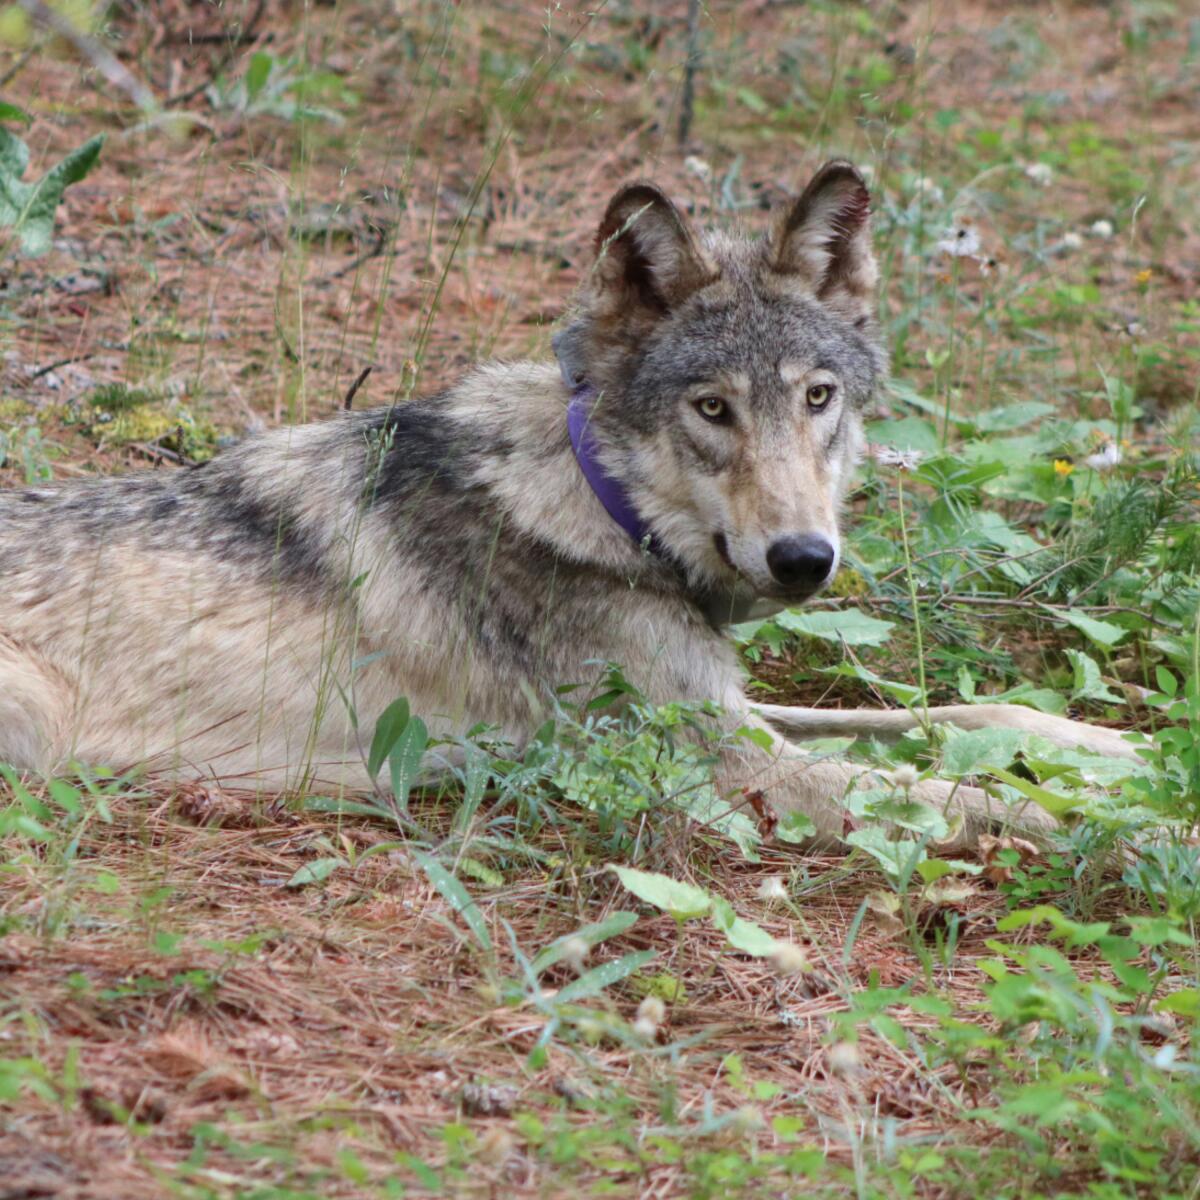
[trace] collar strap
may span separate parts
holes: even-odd
[[[584,382],[574,386],[567,411],[567,425],[576,460],[591,489],[615,523],[621,527],[635,543],[661,555],[661,548],[649,527],[637,510],[624,485],[607,471],[598,458],[596,441],[591,428],[591,416],[600,398],[592,386]]]

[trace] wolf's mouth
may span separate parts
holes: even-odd
[[[729,554],[727,540],[726,536],[724,532],[719,531],[713,534],[713,540],[716,551],[724,564],[732,570],[736,572],[736,568]]]

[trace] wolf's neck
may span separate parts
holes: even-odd
[[[579,468],[567,431],[568,392],[554,364],[520,363],[485,367],[469,375],[447,397],[452,416],[468,425],[494,453],[484,452],[472,465],[472,481],[486,488],[504,515],[508,530],[551,547],[561,557],[637,578],[663,572],[610,516]]]

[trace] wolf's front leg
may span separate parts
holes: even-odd
[[[817,828],[810,845],[817,849],[833,849],[857,824],[843,801],[846,795],[864,775],[877,780],[875,786],[895,785],[888,773],[833,758],[812,755],[774,733],[769,727],[748,713],[743,719],[743,725],[769,731],[773,739],[772,748],[765,749],[744,738],[736,740],[722,755],[716,771],[717,781],[722,793],[736,801],[739,794],[758,792],[776,813],[803,812]],[[1055,820],[1042,810],[1031,805],[1015,814],[980,789],[929,779],[912,786],[910,797],[943,811],[955,833],[938,848],[947,851],[969,849],[977,843],[980,834],[1008,824],[1027,834],[1045,833],[1057,826]]]
[[[932,707],[922,712],[899,709],[883,710],[861,709],[823,709],[757,704],[754,709],[776,728],[799,737],[854,736],[893,738],[920,727],[922,716],[934,724],[951,723],[965,730],[1009,728],[1041,736],[1064,747],[1080,749],[1109,757],[1140,761],[1135,749],[1118,730],[1071,720],[1019,705],[979,704]]]

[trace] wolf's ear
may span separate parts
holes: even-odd
[[[768,252],[770,265],[777,273],[800,278],[820,299],[855,321],[874,312],[878,272],[872,248],[869,217],[871,199],[864,179],[851,163],[836,159],[822,166],[801,195],[782,210],[775,221]]]
[[[596,282],[623,308],[632,305],[659,315],[666,312],[695,290],[716,278],[718,271],[698,245],[682,215],[659,189],[644,182],[623,187],[610,201],[597,235]]]

